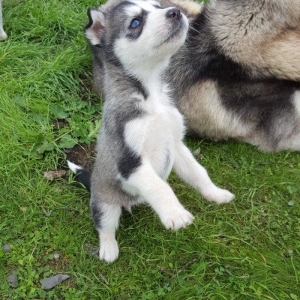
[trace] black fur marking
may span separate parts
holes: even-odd
[[[114,49],[114,45],[113,43],[107,44],[103,41],[103,49],[105,49],[104,54],[108,63],[110,63],[115,66],[118,67],[122,67],[122,65],[119,59],[115,54]]]
[[[197,82],[201,79],[208,79],[225,78],[229,81],[233,79],[239,78],[239,79],[248,77],[245,71],[241,66],[231,60],[224,55],[217,45],[207,23],[207,18],[205,13],[201,13],[192,23],[188,33],[189,37],[187,41],[187,49],[192,53],[198,50],[201,54],[198,61],[195,61],[194,55],[188,56],[190,68],[191,63],[194,67],[192,71],[193,77],[191,78],[193,83]],[[202,40],[203,35],[203,41],[206,45],[196,47],[195,43],[197,43]]]
[[[141,157],[132,149],[126,144],[124,136],[125,125],[132,120],[140,117],[145,113],[136,107],[139,100],[135,99],[125,101],[121,105],[123,106],[121,110],[117,108],[113,111],[109,111],[105,112],[104,117],[104,123],[105,129],[107,133],[113,140],[117,140],[117,143],[112,144],[111,153],[117,153],[117,156],[115,157],[118,171],[127,180],[131,174],[141,165]],[[118,139],[114,138],[117,134]]]
[[[88,9],[87,12],[88,20],[88,24],[84,27],[84,31],[85,31],[93,25],[93,20],[91,16],[91,10],[93,9]]]
[[[84,169],[81,169],[76,171],[77,178],[86,188],[89,192],[91,189],[91,173],[88,171]]]
[[[101,224],[103,213],[101,209],[97,203],[93,202],[92,201],[90,207],[91,211],[91,215],[96,228],[99,230],[102,226]]]
[[[101,52],[99,51],[99,47],[102,47],[99,45],[90,45],[91,50],[94,60],[94,64],[98,65],[102,70],[103,66],[103,62],[102,62],[103,60],[101,56]]]
[[[253,81],[243,82],[235,82],[231,84],[227,83],[219,82],[220,93],[223,105],[228,109],[238,114],[244,122],[248,122],[256,124],[256,128],[262,132],[264,132],[269,144],[275,148],[281,139],[281,136],[277,134],[272,134],[272,131],[279,127],[281,122],[286,122],[288,117],[290,120],[295,114],[295,109],[292,100],[295,91],[300,89],[300,83],[275,79],[273,80],[262,80],[258,82]]]
[[[237,112],[243,116],[247,117],[251,112],[253,115],[253,111],[257,113],[263,113],[263,109],[271,113],[278,108],[280,112],[282,109],[293,108],[291,101],[282,101],[282,99],[290,99],[293,94],[300,86],[300,84],[289,81],[271,79],[269,80],[255,80],[241,81],[236,80],[232,82],[222,80],[218,80],[218,84],[223,104],[229,109]]]
[[[147,97],[148,99],[149,93],[149,92],[146,87],[144,87],[142,83],[136,78],[132,76],[128,76],[129,80],[132,84],[133,87],[141,94],[142,94],[146,101]]]
[[[131,108],[126,111],[122,112],[116,114],[116,123],[118,124],[118,128],[117,131],[119,135],[123,140],[124,137],[124,128],[127,123],[137,118],[139,118],[144,114],[143,111],[140,110],[136,108]]]
[[[127,146],[125,145],[122,155],[118,162],[118,169],[123,178],[128,179],[133,172],[141,165],[141,157],[138,155],[132,150]]]
[[[127,123],[134,119],[139,117],[142,116],[143,112],[139,110],[135,109],[136,110],[127,111],[127,113],[117,114],[117,123],[119,124],[117,132],[121,138],[122,143],[121,147],[122,151],[122,154],[120,158],[117,163],[117,166],[118,170],[122,176],[126,179],[128,179],[131,174],[141,165],[141,157],[130,148],[126,143],[124,139],[124,128],[126,124]]]

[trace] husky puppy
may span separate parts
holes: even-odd
[[[2,0],[0,0],[0,41],[2,41],[6,39],[7,38],[7,34],[5,32],[3,28],[3,24],[2,9]]]
[[[299,0],[251,0],[211,0],[205,5],[198,5],[190,0],[162,0],[162,5],[168,5],[172,2],[190,17],[190,26],[186,42],[172,58],[166,77],[171,87],[172,97],[181,113],[185,116],[189,133],[193,135],[219,140],[232,138],[255,145],[262,151],[280,151],[285,150],[300,151],[300,50],[300,9]],[[98,50],[92,46],[94,61],[94,80],[96,93],[102,90],[102,76],[101,59],[98,55]],[[107,4],[120,0],[109,0]]]
[[[88,10],[89,22],[85,30],[85,34],[90,43],[98,48],[102,59],[104,74],[104,97],[103,126],[98,138],[96,163],[91,178],[91,214],[100,239],[100,247],[99,258],[109,263],[117,259],[119,252],[115,232],[118,227],[122,206],[130,210],[130,207],[139,203],[146,203],[155,211],[166,228],[176,230],[186,227],[193,222],[194,216],[183,207],[166,181],[172,169],[184,180],[200,192],[206,199],[220,204],[230,202],[235,196],[228,191],[221,189],[213,184],[204,168],[199,165],[182,141],[185,129],[183,117],[174,105],[169,95],[169,88],[162,78],[171,57],[184,43],[188,27],[188,19],[176,8],[163,8],[155,1],[128,0],[114,6],[104,6],[97,10]],[[70,167],[75,173],[81,169],[69,163]]]

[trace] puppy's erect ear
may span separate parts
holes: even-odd
[[[105,27],[105,15],[102,11],[94,9],[89,9],[87,13],[89,20],[89,22],[85,28],[84,32],[86,37],[92,46],[93,45],[101,45],[101,37],[103,34]]]

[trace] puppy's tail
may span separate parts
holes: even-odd
[[[90,191],[91,185],[91,173],[83,168],[83,167],[77,165],[67,160],[67,163],[69,168],[73,173],[77,175],[78,180],[85,186],[88,191]]]

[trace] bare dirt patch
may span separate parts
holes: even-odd
[[[88,171],[92,171],[96,155],[95,150],[95,144],[88,145],[84,144],[80,144],[75,146],[75,147],[71,149],[65,150],[66,155],[68,160],[74,163],[83,167]]]

